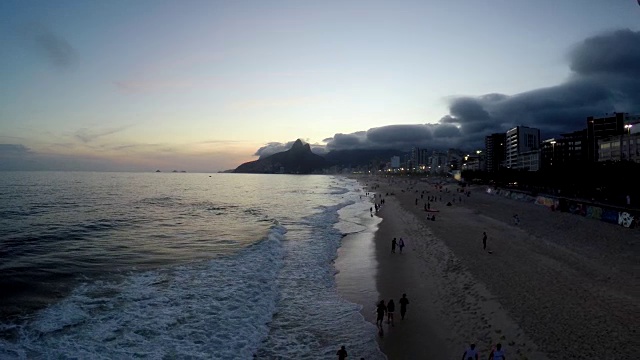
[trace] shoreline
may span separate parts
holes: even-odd
[[[383,219],[375,233],[376,283],[379,299],[398,301],[403,292],[410,300],[406,320],[401,321],[398,312],[394,328],[384,324],[384,338],[378,338],[381,349],[390,359],[431,358],[459,358],[469,342],[476,342],[481,359],[486,359],[492,346],[501,341],[510,359],[559,359],[601,357],[629,358],[640,345],[633,335],[638,329],[637,319],[627,314],[640,313],[639,287],[637,273],[639,235],[622,227],[568,214],[553,213],[544,207],[485,194],[480,187],[472,188],[470,197],[462,198],[455,184],[446,185],[441,192],[428,183],[392,178],[357,178],[365,190],[379,185],[375,192],[383,195],[385,204],[377,215]],[[435,221],[426,220],[421,192],[444,197],[442,202],[432,202],[430,207],[440,209]],[[390,254],[392,237],[403,237],[407,245],[403,254]],[[375,325],[375,315],[363,303],[363,317]],[[490,254],[482,250],[481,238],[483,230],[487,232]],[[522,222],[516,226],[511,218],[514,213],[520,214]],[[444,205],[453,198],[457,201],[450,206]]]

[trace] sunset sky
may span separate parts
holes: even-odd
[[[614,111],[640,112],[640,7],[636,0],[346,1],[54,1],[2,0],[0,10],[0,170],[86,170],[127,171],[180,170],[208,172],[229,169],[300,138],[325,151],[333,149],[420,145],[427,148],[480,146],[483,136],[516,125],[539,126],[544,137],[584,127],[585,116]]]

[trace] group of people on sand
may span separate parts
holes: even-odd
[[[376,309],[375,311],[377,315],[376,320],[376,325],[378,328],[378,333],[380,337],[384,336],[383,324],[386,314],[388,324],[393,327],[395,326],[394,321],[394,316],[396,305],[393,299],[390,299],[386,304],[384,298],[376,305]],[[398,301],[400,308],[400,312],[401,320],[404,320],[407,310],[407,306],[409,303],[406,293],[403,293],[401,298]],[[344,360],[347,358],[347,354],[345,346],[342,346],[336,354],[339,360]]]
[[[389,324],[393,327],[395,326],[394,322],[395,304],[393,299],[391,299],[385,304],[385,300],[380,300],[376,307],[376,312],[377,316],[376,320],[376,324],[378,327],[380,336],[383,336],[384,333],[382,328],[384,319],[386,313],[387,319],[387,324]],[[401,320],[404,320],[409,302],[405,292],[403,293],[401,298],[399,299]]]
[[[505,354],[501,344],[497,343],[495,347],[491,351],[489,355],[489,360],[506,360]],[[465,351],[462,356],[462,360],[478,360],[479,356],[474,344],[472,343]]]
[[[372,218],[374,213],[374,207],[375,209],[375,213],[378,213],[385,201],[381,194],[376,195],[375,193],[374,196],[374,206],[372,207],[370,207],[370,214]],[[376,200],[376,197],[378,196],[380,197],[379,204]],[[367,197],[368,195],[370,193],[367,193]]]

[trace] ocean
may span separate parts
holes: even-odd
[[[371,204],[356,180],[334,176],[156,173],[31,172],[3,172],[0,177],[0,359],[320,359],[335,358],[338,347],[346,345],[350,358],[385,359],[376,342],[376,327],[362,318],[360,305],[348,301],[338,291],[334,261],[345,235],[369,232],[373,223],[368,212]]]

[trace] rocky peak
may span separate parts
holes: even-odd
[[[311,148],[309,144],[308,143],[304,143],[299,139],[297,139],[292,146],[288,151],[288,152],[293,153],[312,153]]]
[[[260,159],[242,164],[233,172],[256,173],[279,173],[302,174],[307,174],[320,171],[328,165],[327,161],[321,156],[313,153],[309,144],[297,139],[293,144],[289,150],[273,154]]]
[[[304,148],[308,148],[310,150],[309,144],[303,144],[301,140],[299,139],[297,139],[292,146],[290,150],[295,151],[300,151],[306,149]]]

